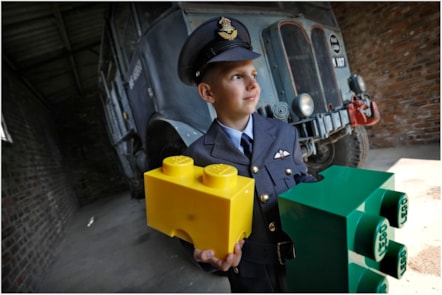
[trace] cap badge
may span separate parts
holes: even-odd
[[[231,25],[231,20],[227,18],[223,17],[222,16],[219,22],[219,23],[221,26],[221,27],[218,31],[219,36],[226,40],[234,40],[237,36],[237,32],[236,28]]]

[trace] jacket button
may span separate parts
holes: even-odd
[[[292,174],[292,170],[289,168],[288,167],[285,171],[286,175],[291,175]]]
[[[259,171],[259,167],[254,165],[254,167],[253,165],[251,169],[252,173],[257,174]]]
[[[269,230],[272,232],[276,231],[276,223],[275,222],[271,222],[268,226]]]
[[[233,270],[235,274],[238,274],[239,273],[239,269],[237,267],[233,267]]]
[[[264,193],[259,196],[260,202],[266,204],[269,200],[270,197],[269,194]]]

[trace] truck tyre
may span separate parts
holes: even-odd
[[[145,194],[144,192],[144,188],[143,179],[141,178],[138,180],[134,180],[136,181],[129,180],[129,187],[131,195],[131,198],[136,199],[143,199]]]
[[[310,173],[318,177],[318,173],[332,165],[337,165],[353,167],[362,167],[365,163],[368,154],[369,146],[368,134],[364,126],[356,126],[353,130],[351,134],[344,137],[334,143],[323,144],[318,147],[316,155],[310,157],[307,164]]]
[[[163,159],[169,156],[180,155],[185,150],[186,146],[182,139],[173,126],[162,120],[158,120],[150,123],[148,129],[148,134],[146,142],[147,144],[148,170],[149,170],[161,167]]]
[[[333,160],[333,164],[337,165],[353,167],[361,168],[365,163],[368,154],[369,146],[368,134],[364,126],[356,126],[353,130],[351,135],[346,136],[335,143],[335,156]]]

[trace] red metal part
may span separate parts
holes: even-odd
[[[354,99],[347,107],[349,113],[350,121],[351,126],[359,126],[357,125],[370,126],[376,124],[380,119],[380,114],[376,103],[373,101],[370,102],[370,106],[367,106],[362,100],[358,99]],[[368,118],[365,112],[366,109],[370,109],[372,115]]]

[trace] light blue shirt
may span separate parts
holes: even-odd
[[[223,129],[227,134],[232,143],[243,153],[244,153],[243,147],[241,145],[241,137],[242,133],[246,133],[253,141],[253,116],[250,116],[247,124],[245,128],[242,132],[231,128],[223,124],[218,120],[217,121],[218,123]]]

